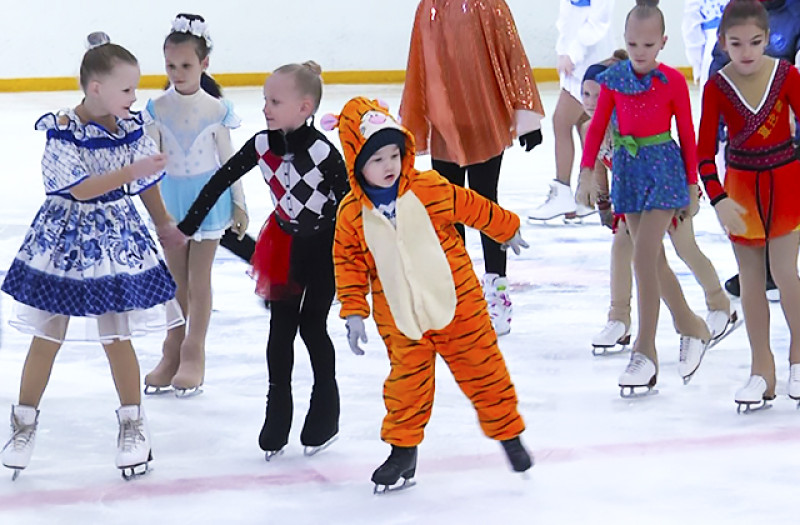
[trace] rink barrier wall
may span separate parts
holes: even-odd
[[[404,82],[405,76],[405,70],[376,70],[374,71],[328,71],[322,73],[323,81],[327,84],[400,84]],[[0,79],[0,92],[72,91],[79,89],[77,77],[40,77],[32,78]],[[269,73],[262,72],[258,73],[213,73],[213,77],[223,87],[261,86]],[[166,75],[142,75],[140,82],[140,89],[160,89],[167,83]],[[556,68],[536,68],[532,71],[537,82],[558,82],[558,74]],[[687,66],[678,68],[690,82],[692,78],[692,69]]]

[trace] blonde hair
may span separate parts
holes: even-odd
[[[314,102],[314,114],[318,109],[321,101],[322,93],[322,81],[321,77],[322,69],[315,61],[310,60],[300,64],[294,63],[284,65],[276,69],[273,73],[289,74],[294,77],[296,87],[303,96],[310,96]]]
[[[636,6],[627,14],[625,22],[625,28],[627,28],[628,22],[631,17],[632,16],[638,20],[643,20],[654,16],[658,16],[660,22],[662,35],[665,35],[665,20],[664,15],[658,6],[659,4],[659,0],[636,0]]]

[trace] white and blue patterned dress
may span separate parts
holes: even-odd
[[[201,89],[191,95],[182,95],[172,87],[160,97],[147,103],[146,113],[153,121],[154,130],[148,126],[160,149],[168,156],[166,175],[159,185],[168,211],[179,222],[183,219],[202,189],[220,167],[233,153],[228,130],[240,126],[240,120],[229,101],[216,99]],[[220,239],[231,224],[234,203],[244,209],[243,193],[238,200],[231,190],[226,190],[205,218],[197,232],[192,236],[192,240]]]
[[[36,215],[2,284],[2,290],[16,299],[15,318],[9,323],[24,332],[58,342],[66,340],[96,340],[108,342],[174,326],[183,323],[181,311],[174,298],[176,286],[131,198],[159,181],[164,174],[157,174],[91,199],[81,201],[72,196],[69,189],[89,178],[120,169],[138,159],[158,152],[154,142],[144,134],[142,120],[138,115],[117,121],[118,131],[113,133],[96,123],[83,124],[71,109],[57,114],[47,113],[36,122],[36,129],[47,133],[42,169],[46,199]]]

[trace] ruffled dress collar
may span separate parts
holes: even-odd
[[[83,123],[72,108],[60,110],[56,113],[47,113],[41,116],[35,123],[35,130],[69,134],[77,140],[96,139],[110,139],[114,141],[124,141],[141,135],[143,126],[147,123],[142,112],[131,112],[131,116],[127,118],[116,118],[117,129],[114,133],[95,121]]]
[[[664,84],[669,83],[666,75],[661,69],[661,64],[641,77],[634,71],[630,60],[625,60],[617,63],[610,67],[604,72],[598,75],[598,82],[604,85],[608,88],[621,93],[630,95],[642,93],[649,91],[652,87],[653,79],[657,78]]]

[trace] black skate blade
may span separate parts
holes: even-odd
[[[767,402],[770,400],[764,399],[760,401],[756,402],[746,402],[736,401],[737,405],[737,414],[747,414],[760,411],[765,410],[772,408],[772,404]]]
[[[17,480],[22,470],[23,469],[13,468],[14,471],[11,478],[12,482]]]
[[[197,387],[185,388],[175,388],[174,386],[175,397],[180,398],[188,398],[195,397],[203,393],[202,385]]]
[[[403,491],[416,485],[416,481],[412,478],[407,479],[401,478],[402,482],[399,480],[397,484],[391,485],[387,485],[375,484],[373,495],[383,495],[395,492]]]
[[[649,385],[626,386],[620,385],[620,396],[624,399],[636,399],[658,394],[658,390]]]
[[[149,395],[158,396],[166,394],[173,392],[173,388],[169,385],[165,386],[159,386],[145,385],[144,392],[145,395]]]
[[[131,481],[137,479],[146,475],[150,471],[149,466],[149,462],[152,458],[152,454],[147,462],[137,465],[130,466],[124,467],[120,467],[122,478],[126,481]]]
[[[279,449],[281,450],[273,451],[266,451],[265,454],[265,460],[266,462],[270,462],[273,458],[283,455],[284,451],[284,449]]]
[[[303,454],[307,457],[311,457],[325,450],[338,440],[338,435],[335,435],[327,441],[321,445],[317,446],[305,446]]]

